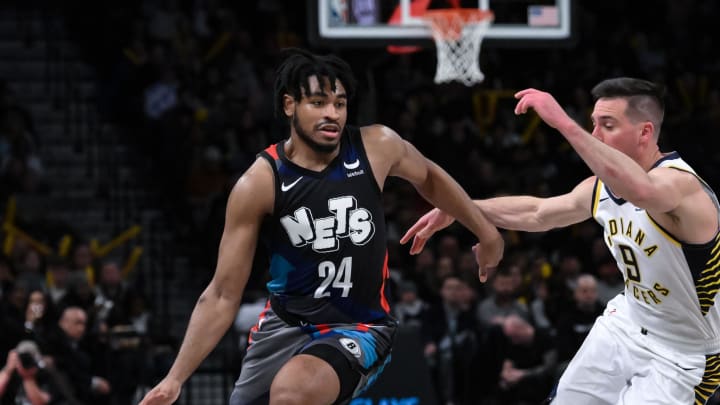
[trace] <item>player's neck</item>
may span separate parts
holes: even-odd
[[[663,158],[666,154],[662,152],[656,147],[653,152],[646,155],[648,157],[640,165],[647,171],[651,170],[659,160]]]
[[[332,162],[339,153],[339,145],[334,151],[325,153],[325,152],[316,151],[313,147],[304,142],[297,136],[292,136],[284,142],[284,151],[287,158],[295,164],[306,169],[316,171],[322,171]]]

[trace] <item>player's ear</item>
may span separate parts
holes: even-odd
[[[294,113],[295,107],[295,100],[291,95],[287,94],[286,94],[284,95],[283,96],[283,108],[284,112],[287,117],[291,117]]]
[[[654,133],[655,135],[655,129],[654,124],[650,121],[645,121],[642,125],[641,131],[642,140],[648,142],[652,142],[655,138]]]

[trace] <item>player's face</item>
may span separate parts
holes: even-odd
[[[292,114],[292,129],[300,139],[315,151],[321,153],[332,153],[337,149],[343,129],[347,119],[347,96],[343,85],[338,79],[335,83],[335,91],[332,90],[328,81],[320,82],[316,76],[311,76],[309,80],[310,93],[306,95],[304,89],[301,102],[293,102],[294,108]]]
[[[644,122],[633,123],[626,114],[628,103],[626,99],[622,98],[601,98],[596,103],[591,117],[594,127],[591,134],[604,143],[620,151],[633,158],[635,158],[637,154],[641,136],[643,131]]]

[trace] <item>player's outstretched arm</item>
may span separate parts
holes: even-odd
[[[496,267],[503,256],[504,241],[496,228],[490,223],[457,182],[453,179],[440,167],[426,158],[412,145],[404,140],[395,132],[384,126],[364,127],[363,138],[375,172],[379,169],[380,173],[375,176],[383,176],[377,180],[382,185],[386,176],[397,176],[409,181],[427,201],[456,218],[477,236],[480,243],[474,249],[480,270],[480,278],[483,282],[487,276],[487,269]]]
[[[226,210],[226,222],[219,248],[218,262],[213,278],[199,298],[194,309],[182,344],[177,357],[167,376],[145,396],[140,405],[170,405],[179,397],[181,386],[190,376],[215,346],[233,322],[241,301],[242,294],[249,276],[262,220],[270,211],[274,194],[272,173],[271,169],[263,159],[258,159],[239,180],[230,195]]]
[[[506,196],[476,201],[491,222],[500,228],[511,230],[531,232],[541,232],[570,225],[581,222],[591,217],[591,210],[592,198],[596,177],[592,176],[584,180],[568,193],[562,195],[546,198],[541,198],[529,196]]]
[[[549,198],[540,198],[529,196],[508,196],[475,201],[490,222],[499,228],[532,232],[538,232],[566,226],[588,219],[591,215],[591,200],[595,179],[594,175],[579,184],[569,193]],[[413,241],[410,253],[417,254],[422,250],[426,242],[435,232],[446,227],[453,222],[454,218],[448,214],[436,208],[432,210],[419,219],[405,234],[401,239],[401,243],[407,243],[412,237]]]
[[[685,176],[669,174],[669,169],[658,168],[648,171],[626,154],[606,144],[590,134],[567,115],[551,94],[534,89],[527,89],[516,93],[515,97],[519,100],[515,110],[515,114],[523,114],[532,109],[549,125],[558,130],[566,139],[592,171],[597,176],[618,196],[652,212],[663,213],[669,212],[678,207],[686,194],[697,188],[697,181],[690,175]],[[653,124],[648,122],[641,135],[639,142],[653,143],[654,129]],[[667,173],[655,176],[652,174],[664,171]]]

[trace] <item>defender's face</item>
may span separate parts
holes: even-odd
[[[335,151],[339,144],[341,135],[347,120],[347,96],[345,88],[338,79],[335,83],[335,91],[331,89],[329,82],[325,81],[323,86],[316,76],[310,76],[309,81],[309,95],[303,90],[302,99],[298,102],[288,95],[285,96],[285,113],[292,121],[292,130],[307,144],[315,151],[323,153],[330,153]]]
[[[634,124],[626,114],[626,110],[628,106],[627,100],[623,98],[601,98],[596,103],[591,117],[594,127],[591,134],[604,143],[622,152],[631,157],[636,157],[640,140],[645,122],[641,121]]]

